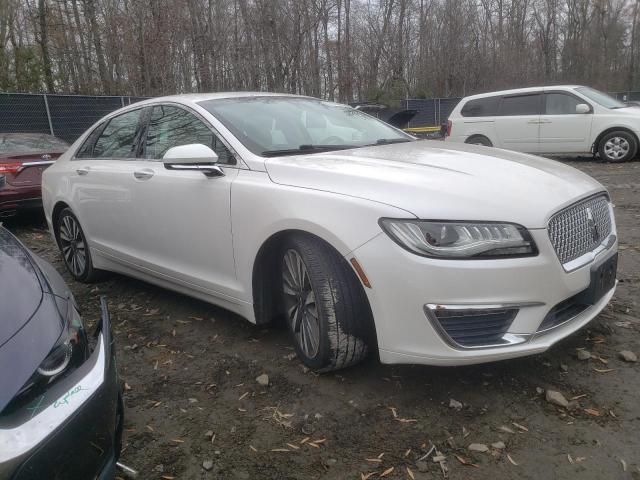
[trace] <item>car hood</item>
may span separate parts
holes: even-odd
[[[29,321],[38,308],[42,300],[43,292],[41,282],[30,256],[21,244],[7,231],[0,228],[0,348],[19,330]]]
[[[276,183],[320,190],[376,201],[403,209],[419,218],[434,219],[503,221],[514,222],[529,228],[545,228],[551,213],[579,198],[604,190],[603,186],[588,175],[558,162],[534,156],[498,149],[462,144],[446,144],[435,141],[417,141],[411,142],[315,154],[269,158],[264,163],[271,180]]]

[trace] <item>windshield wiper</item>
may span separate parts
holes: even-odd
[[[388,139],[383,138],[376,140],[376,142],[367,146],[382,145],[398,143],[403,143],[413,141],[410,139],[406,138],[402,138]]]
[[[260,154],[265,157],[269,157],[300,154],[307,153],[323,152],[335,150],[342,150],[354,148],[358,148],[358,145],[341,144],[335,145],[319,145],[305,144],[292,149],[270,150],[264,151]]]

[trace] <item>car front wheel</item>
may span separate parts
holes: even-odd
[[[628,161],[634,158],[637,152],[638,146],[635,137],[629,133],[624,131],[614,131],[603,136],[598,145],[598,152],[601,159],[607,162],[614,162],[616,163]]]
[[[282,293],[287,325],[293,340],[296,352],[305,365],[317,372],[331,371],[356,364],[367,355],[370,328],[372,328],[371,313],[365,294],[353,271],[343,257],[319,238],[296,233],[287,240],[281,253],[281,271]]]
[[[102,272],[93,267],[90,251],[83,231],[77,218],[69,208],[66,208],[60,212],[55,224],[55,233],[66,267],[74,278],[79,281],[88,283],[97,280]]]

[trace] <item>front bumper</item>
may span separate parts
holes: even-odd
[[[122,400],[116,368],[115,355],[106,303],[103,298],[102,303],[103,310],[97,346],[89,359],[69,376],[54,384],[52,388],[30,405],[0,418],[0,479],[20,480],[49,478],[108,479],[113,478],[115,471],[115,463],[120,451],[122,428]]]
[[[545,332],[539,332],[541,324],[552,308],[589,287],[591,280],[591,267],[617,251],[617,241],[598,254],[592,262],[568,273],[563,269],[544,229],[529,230],[539,250],[538,256],[491,260],[448,260],[424,258],[404,250],[383,233],[352,252],[363,268],[372,286],[367,292],[375,321],[380,358],[383,363],[411,363],[435,365],[460,365],[482,363],[528,355],[542,352],[588,323],[605,307],[613,295],[615,286],[595,303],[567,321]],[[497,305],[517,305],[518,311],[507,331],[515,341],[503,345],[484,348],[456,348],[434,326],[428,315],[428,305],[467,305],[491,307]]]

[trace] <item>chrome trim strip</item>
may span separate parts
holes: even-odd
[[[104,382],[105,374],[105,352],[106,348],[104,335],[101,331],[99,341],[93,355],[97,355],[97,360],[87,374],[81,379],[65,394],[36,415],[24,423],[14,428],[6,429],[0,429],[0,465],[15,459],[27,453],[36,447],[85,404]]]
[[[53,164],[56,162],[53,160],[41,160],[43,161],[39,161],[23,162],[21,165],[18,169],[18,172],[20,172],[24,170],[24,169],[28,167],[39,166],[48,166]]]
[[[562,265],[565,271],[569,273],[593,262],[598,255],[612,247],[617,239],[616,233],[611,233],[602,243],[593,250],[584,254],[584,255]]]
[[[448,345],[457,350],[480,350],[507,347],[525,343],[529,341],[533,336],[532,334],[516,334],[507,332],[503,335],[502,339],[505,343],[477,346],[467,346],[461,345],[452,339],[440,323],[435,315],[434,311],[438,309],[455,310],[468,310],[472,309],[485,310],[498,310],[508,308],[522,308],[545,305],[541,302],[504,302],[506,303],[478,304],[451,304],[447,305],[437,304],[425,304],[423,308],[425,315],[433,328]]]

